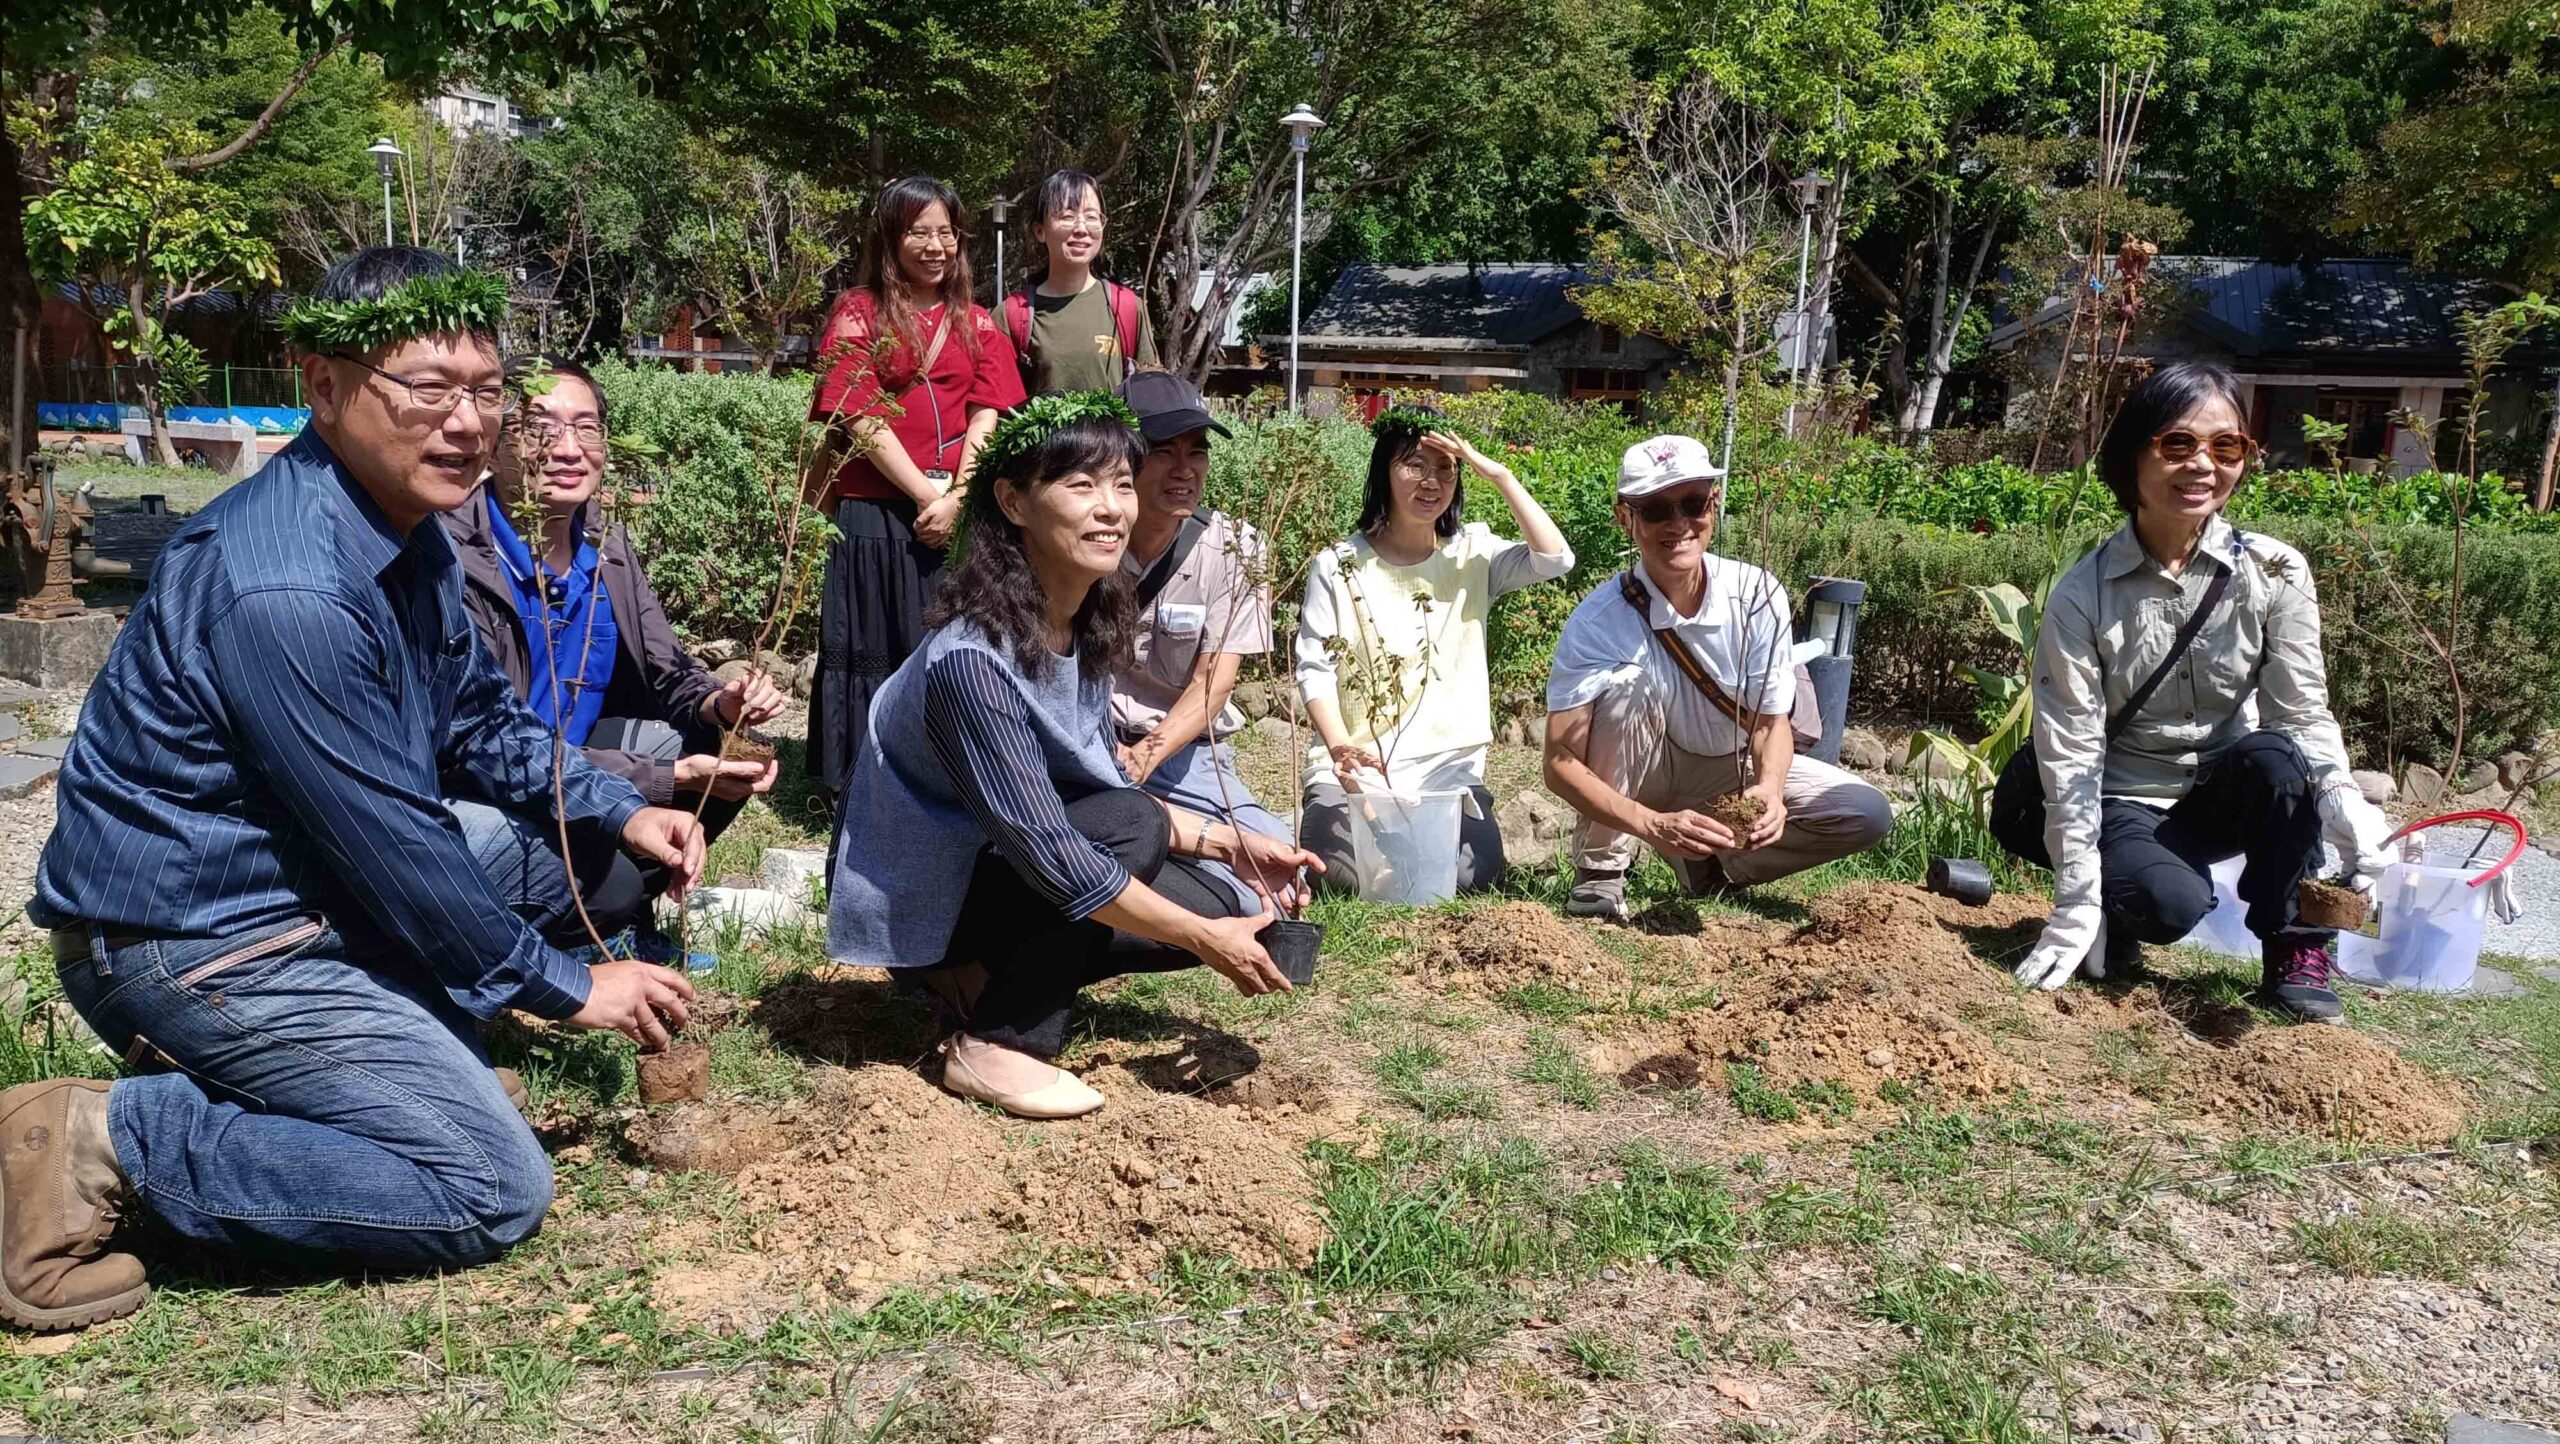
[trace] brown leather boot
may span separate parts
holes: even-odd
[[[92,1080],[59,1079],[19,1085],[0,1093],[0,1318],[29,1330],[52,1331],[85,1327],[135,1311],[148,1298],[149,1288],[139,1259],[104,1248],[117,1222],[116,1200],[126,1183],[106,1133],[108,1084]]]
[[[519,1071],[510,1067],[496,1066],[492,1070],[509,1102],[530,1126],[534,1120],[533,1108],[528,1089]]]

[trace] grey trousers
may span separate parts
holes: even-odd
[[[1703,807],[1742,785],[1741,754],[1710,755],[1688,752],[1669,740],[1664,704],[1649,685],[1637,679],[1604,695],[1594,706],[1585,764],[1627,798],[1658,811]],[[1883,838],[1892,825],[1891,806],[1881,791],[1842,769],[1799,754],[1794,758],[1782,791],[1788,816],[1780,838],[1762,848],[1719,854],[1725,879],[1746,885],[1768,882],[1868,848]],[[1577,866],[1593,871],[1624,872],[1636,861],[1638,839],[1586,818],[1577,829],[1574,841]],[[1688,862],[1669,858],[1684,885],[1692,881]]]

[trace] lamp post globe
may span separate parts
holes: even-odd
[[[1295,165],[1292,260],[1289,383],[1289,401],[1292,414],[1301,409],[1300,362],[1301,289],[1306,155],[1312,135],[1327,124],[1302,102],[1281,119],[1281,123],[1290,133]]]
[[[389,136],[379,138],[366,152],[377,159],[383,189],[384,241],[385,246],[394,245],[392,188],[396,166],[404,156],[404,152]]]
[[[988,203],[987,213],[995,233],[995,270],[993,291],[997,304],[1001,306],[1005,293],[1006,279],[1005,256],[1005,231],[1016,204],[1006,196],[998,195]]]

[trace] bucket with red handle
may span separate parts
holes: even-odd
[[[2342,935],[2338,961],[2350,975],[2396,988],[2455,993],[2471,987],[2489,918],[2487,886],[2521,856],[2528,841],[2521,821],[2507,812],[2484,809],[2443,814],[2412,822],[2391,835],[2394,844],[2436,827],[2459,822],[2483,822],[2508,830],[2514,842],[2504,856],[2491,864],[2468,859],[2456,867],[2398,860],[2385,868],[2375,888],[2378,938]]]

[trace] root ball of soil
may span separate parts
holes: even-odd
[[[638,1061],[639,1091],[642,1103],[654,1106],[703,1100],[707,1095],[710,1078],[710,1048],[704,1043],[677,1043],[660,1052],[640,1054]]]
[[[2299,884],[2297,892],[2298,914],[2302,922],[2310,927],[2351,931],[2361,928],[2367,919],[2368,900],[2364,895],[2348,887],[2315,879],[2305,879]]]
[[[764,763],[773,761],[777,755],[773,742],[742,731],[729,734],[721,752],[724,760]]]
[[[1728,828],[1738,839],[1746,835],[1764,813],[1765,806],[1762,798],[1753,793],[1736,791],[1718,799],[1708,807],[1707,814]]]

